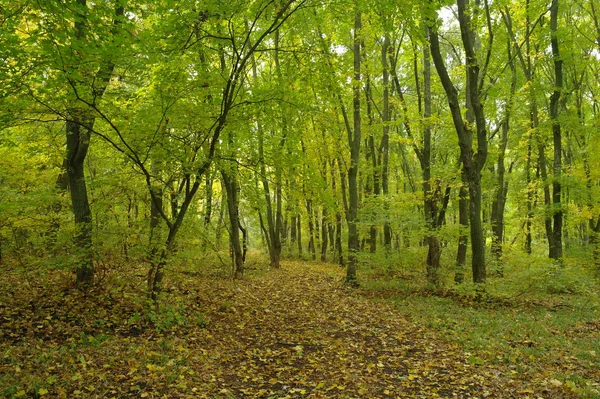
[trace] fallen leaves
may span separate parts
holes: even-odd
[[[311,267],[295,262],[286,262],[282,270],[268,272],[242,281],[196,278],[173,282],[172,290],[185,317],[185,323],[174,323],[170,329],[158,330],[133,316],[141,310],[135,302],[119,301],[101,296],[92,298],[41,296],[32,301],[15,305],[0,324],[0,335],[10,339],[0,342],[0,385],[10,387],[2,393],[10,397],[28,397],[35,388],[39,397],[124,398],[363,398],[506,397],[509,392],[516,397],[562,398],[575,396],[567,384],[555,379],[536,385],[504,365],[491,364],[475,353],[467,353],[458,345],[442,339],[430,330],[414,324],[399,316],[392,306],[366,299],[343,286],[335,276],[336,268],[322,265]],[[203,316],[203,324],[189,322],[199,313]],[[19,321],[13,316],[25,310],[26,319]],[[38,324],[43,333],[36,334]]]

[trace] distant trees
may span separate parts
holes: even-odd
[[[211,2],[199,8],[165,1],[131,4],[114,1],[99,3],[71,0],[66,8],[18,1],[1,24],[6,89],[1,89],[2,152],[15,159],[28,152],[21,138],[42,127],[50,133],[33,137],[40,145],[47,142],[64,153],[75,228],[48,221],[31,228],[73,235],[72,262],[78,287],[92,284],[95,259],[101,250],[146,259],[148,294],[156,300],[169,258],[182,244],[197,251],[218,250],[220,238],[227,230],[235,277],[244,274],[245,245],[263,244],[275,269],[283,256],[306,256],[335,261],[346,267],[348,282],[355,283],[362,263],[393,266],[413,251],[423,258],[423,271],[432,287],[443,284],[444,269],[457,257],[456,282],[461,282],[469,241],[473,282],[484,284],[488,275],[487,246],[492,249],[494,270],[501,275],[505,254],[516,251],[536,252],[544,235],[549,257],[559,261],[572,248],[586,249],[599,243],[596,142],[598,114],[596,73],[599,67],[597,35],[585,36],[582,26],[597,26],[597,4],[532,1],[501,3],[459,1],[447,7],[427,1],[411,5],[392,5],[384,0],[370,4],[357,0],[327,5],[308,0]],[[6,205],[7,213],[0,221],[0,239],[4,253],[17,250],[16,229],[24,229],[14,208]],[[11,187],[1,188],[10,202],[29,194],[3,172]],[[51,151],[47,160],[33,162],[40,168],[64,163]],[[64,207],[51,207],[55,194],[47,207],[66,220]],[[128,184],[118,183],[116,176],[126,176]]]

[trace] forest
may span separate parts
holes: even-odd
[[[0,0],[0,398],[600,398],[600,1],[590,0]]]

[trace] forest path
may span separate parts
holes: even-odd
[[[397,398],[414,397],[423,398],[446,397],[536,397],[527,382],[510,379],[510,372],[495,366],[473,364],[469,354],[455,344],[436,339],[434,334],[411,323],[397,314],[391,305],[372,301],[343,286],[341,270],[335,266],[302,264],[297,262],[284,262],[281,269],[240,281],[204,285],[197,298],[204,298],[202,305],[210,321],[205,335],[198,338],[197,344],[204,355],[196,365],[187,364],[204,375],[203,381],[212,381],[203,388],[218,395],[207,397],[259,398]]]
[[[108,279],[105,288],[86,293],[67,288],[73,277],[67,273],[52,273],[36,281],[26,282],[19,271],[6,271],[0,286],[0,397],[97,398],[204,398],[208,399],[275,398],[557,398],[568,397],[566,391],[534,379],[531,373],[515,373],[516,364],[483,362],[456,344],[442,338],[429,328],[419,326],[402,317],[392,303],[365,298],[365,289],[350,289],[343,285],[343,270],[336,266],[285,261],[281,270],[251,270],[242,281],[205,275],[215,270],[171,270],[158,311],[143,300],[143,268],[120,269],[118,278]]]

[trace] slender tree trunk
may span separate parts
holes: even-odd
[[[382,116],[383,122],[383,133],[380,152],[382,153],[381,177],[382,193],[384,197],[384,210],[385,214],[384,229],[384,248],[387,257],[391,252],[392,233],[389,219],[389,203],[387,200],[389,193],[389,135],[390,109],[389,98],[390,84],[389,75],[388,56],[390,52],[390,41],[389,34],[385,34],[382,50],[383,88],[383,112]]]
[[[428,246],[427,263],[427,279],[430,285],[436,287],[440,285],[440,277],[439,272],[440,268],[441,246],[438,238],[436,234],[439,226],[437,224],[437,199],[432,189],[431,178],[431,127],[429,119],[432,111],[431,88],[431,66],[429,49],[426,46],[423,51],[423,85],[424,89],[423,98],[424,102],[423,123],[423,145],[420,158],[422,171],[423,182],[424,210],[427,228],[429,232],[426,238]],[[418,79],[418,73],[414,76]]]
[[[353,114],[354,126],[352,134],[349,137],[349,144],[351,152],[351,160],[348,175],[349,202],[348,213],[348,259],[346,281],[351,284],[355,284],[357,279],[358,257],[359,243],[357,226],[358,206],[358,186],[357,181],[359,166],[361,135],[361,89],[360,85],[361,79],[361,61],[360,46],[361,40],[360,36],[362,27],[361,14],[357,8],[355,16],[354,31],[354,85]]]
[[[322,262],[326,262],[327,260],[328,233],[327,228],[328,228],[328,224],[326,219],[327,217],[327,213],[325,208],[324,207],[322,211],[321,226],[321,238],[322,236],[321,245],[321,256],[320,258]]]
[[[505,178],[506,169],[505,166],[505,155],[508,139],[508,133],[509,129],[508,120],[504,120],[502,127],[502,134],[498,159],[497,164],[497,184],[495,196],[492,205],[491,217],[492,233],[492,252],[496,258],[497,262],[501,263],[504,227],[504,214],[508,188],[508,182]]]
[[[225,203],[224,205],[225,199],[223,195],[221,195],[220,203],[219,208],[219,212],[216,229],[215,230],[215,244],[217,248],[221,248],[222,231],[223,229],[224,223]]]
[[[280,238],[281,222],[280,218],[281,214],[281,188],[278,184],[276,191],[276,211],[273,213],[271,195],[264,159],[264,135],[262,127],[259,123],[258,129],[259,133],[259,154],[261,165],[261,178],[264,191],[264,195],[266,207],[267,225],[267,233],[266,237],[268,244],[271,268],[277,269],[280,268],[281,242]]]
[[[308,219],[309,235],[308,252],[310,253],[313,260],[316,260],[315,232],[314,221],[313,208],[311,199],[307,199],[306,201],[307,215]]]
[[[295,245],[296,243],[297,237],[296,239],[297,233],[297,219],[296,215],[292,215],[291,217],[290,224],[290,242],[291,246]]]
[[[532,180],[531,177],[531,165],[532,151],[531,136],[528,139],[528,144],[526,164],[526,172],[527,194],[527,211],[525,229],[525,251],[528,255],[532,253],[532,235],[531,231],[533,215],[533,191],[531,187]]]
[[[559,117],[561,93],[563,88],[563,82],[562,59],[559,52],[558,35],[558,22],[559,0],[552,0],[550,10],[551,18],[550,22],[551,36],[551,45],[554,64],[554,75],[555,79],[554,90],[550,99],[550,116],[552,124],[554,151],[552,193],[553,222],[552,239],[553,245],[550,249],[549,254],[550,258],[557,260],[562,259],[563,253],[562,243],[563,223],[563,214],[561,202],[561,192],[562,188],[561,184],[562,168],[562,145],[561,124],[558,118]]]
[[[517,79],[515,62],[511,50],[511,41],[508,42],[507,51],[511,73],[511,84],[510,91],[505,108],[505,113],[501,128],[501,136],[497,166],[497,184],[495,196],[492,206],[491,218],[492,232],[492,252],[495,256],[498,266],[498,273],[503,276],[502,249],[504,238],[504,218],[505,208],[508,191],[508,182],[505,177],[506,173],[505,159],[508,143],[508,137],[513,104],[513,99],[516,88]]]
[[[473,134],[472,125],[463,120],[462,113],[458,98],[458,92],[450,78],[443,58],[440,51],[439,40],[435,21],[430,21],[430,46],[433,60],[448,98],[448,101],[459,142],[461,160],[470,198],[469,209],[470,233],[472,253],[472,264],[473,282],[478,283],[486,283],[485,245],[481,215],[481,171],[487,157],[487,134],[485,118],[479,87],[479,67],[474,48],[474,36],[471,26],[471,12],[468,8],[467,0],[457,0],[459,25],[461,30],[461,36],[467,60],[466,64],[467,80],[467,96],[470,100],[474,117],[477,136],[477,151],[473,151]]]
[[[300,259],[302,256],[303,249],[302,242],[302,235],[301,220],[301,216],[299,213],[297,216],[297,241],[298,255]]]
[[[464,268],[466,264],[466,260],[468,244],[468,237],[467,233],[469,228],[468,207],[468,190],[463,179],[463,182],[459,189],[459,233],[454,280],[457,284],[461,284],[464,280]]]
[[[211,221],[213,206],[213,178],[210,170],[207,170],[206,176],[205,195],[205,199],[204,222],[204,226],[207,227],[210,225]]]
[[[240,224],[239,215],[239,187],[235,176],[231,176],[226,172],[222,170],[221,172],[223,183],[227,196],[227,207],[230,224],[230,244],[232,249],[233,257],[235,278],[238,279],[242,278],[244,273],[244,255],[241,243],[240,242],[240,232],[239,228]]]

